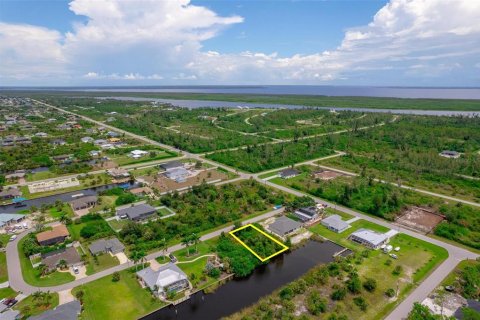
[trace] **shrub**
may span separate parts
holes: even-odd
[[[392,272],[392,274],[397,276],[401,274],[403,271],[403,270],[402,266],[399,265],[398,264]]]
[[[387,297],[391,297],[390,298],[395,296],[396,293],[394,289],[392,288],[388,288],[390,289],[387,289],[385,293]]]
[[[307,300],[306,306],[309,312],[314,315],[319,315],[317,314],[324,313],[327,309],[327,303],[325,299],[321,298],[318,292],[317,291],[313,291],[308,295]]]
[[[353,301],[362,311],[366,311],[368,307],[368,305],[367,303],[363,297],[355,297],[353,300]]]
[[[331,297],[331,299],[336,301],[343,300],[345,298],[347,291],[345,288],[339,288],[332,292]]]
[[[362,285],[360,280],[358,276],[356,275],[352,275],[350,279],[347,282],[347,287],[348,289],[351,293],[356,294],[360,293]]]
[[[112,281],[114,282],[118,282],[120,280],[120,276],[119,272],[114,272],[112,275]]]
[[[372,292],[376,289],[377,285],[377,283],[375,279],[371,278],[367,278],[365,282],[364,281],[363,286],[367,291]]]

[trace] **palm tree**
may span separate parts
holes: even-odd
[[[197,246],[200,241],[200,237],[196,233],[192,233],[192,235],[190,237],[191,242],[192,242],[195,247],[195,253],[197,253],[198,252],[197,247]]]
[[[61,223],[66,224],[66,223],[68,219],[68,217],[66,213],[65,212],[61,212],[61,214],[59,220]]]
[[[182,238],[182,242],[180,243],[186,247],[187,251],[187,256],[189,256],[189,249],[190,241],[191,241],[189,236],[183,236]]]
[[[139,258],[138,251],[132,251],[129,258],[132,260],[135,266],[135,267],[137,271],[137,263],[139,260]]]

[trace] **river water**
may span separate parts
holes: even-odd
[[[399,109],[387,109],[365,108],[344,108],[334,107],[319,106],[317,107],[311,106],[280,104],[269,104],[253,103],[237,102],[221,101],[199,100],[164,99],[156,98],[134,97],[110,96],[112,97],[97,97],[97,99],[103,100],[110,99],[128,101],[146,101],[163,103],[191,109],[198,108],[236,108],[243,107],[254,108],[277,109],[281,108],[292,109],[315,108],[325,110],[348,111],[379,113],[404,114],[436,116],[468,116],[466,117],[480,116],[480,112],[460,111],[434,110]]]
[[[303,275],[314,266],[331,262],[335,253],[340,251],[344,248],[329,241],[321,243],[314,241],[309,241],[302,247],[273,259],[269,263],[258,268],[249,277],[242,279],[234,279],[219,287],[214,293],[208,294],[201,292],[192,295],[190,299],[176,306],[168,306],[140,319],[143,320],[188,320],[197,319],[202,320],[219,319],[234,313],[257,302],[260,298],[269,294],[275,290]]]

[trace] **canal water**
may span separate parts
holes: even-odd
[[[202,320],[219,319],[234,313],[257,302],[260,298],[269,294],[286,284],[293,281],[318,264],[324,264],[333,261],[333,255],[344,248],[329,241],[322,242],[309,241],[303,246],[293,251],[273,259],[267,264],[256,269],[253,274],[246,278],[232,280],[221,286],[214,293],[208,294],[199,291],[188,300],[175,306],[171,305],[156,311],[140,320],[187,320],[197,319]]]
[[[112,100],[131,101],[150,101],[168,104],[175,106],[192,109],[199,108],[233,108],[246,107],[251,108],[274,109],[284,108],[287,109],[294,109],[315,108],[325,110],[348,111],[378,113],[404,114],[415,115],[440,116],[464,116],[469,117],[480,116],[480,111],[459,111],[437,110],[398,109],[362,108],[349,107],[345,108],[330,106],[308,106],[300,105],[278,104],[249,103],[243,102],[220,101],[198,100],[164,99],[156,98],[134,97],[111,96],[109,97],[95,97],[98,99],[103,100],[114,99]]]
[[[39,198],[27,200],[23,201],[24,206],[19,207],[13,204],[4,205],[0,206],[0,213],[16,213],[23,210],[28,209],[33,206],[40,208],[42,204],[54,204],[58,200],[65,202],[69,202],[77,197],[82,196],[97,195],[101,192],[121,185],[123,184],[109,184],[100,186],[70,192],[53,195]],[[132,183],[131,185],[133,188],[136,184]]]

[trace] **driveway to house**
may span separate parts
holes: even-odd
[[[24,281],[21,270],[19,253],[17,249],[19,241],[35,230],[32,228],[18,235],[16,239],[8,243],[6,249],[8,268],[9,281],[11,288],[23,294],[28,295],[37,291],[47,291],[56,292],[68,290],[81,285],[98,279],[128,268],[134,266],[133,262],[129,261],[127,262],[85,277],[62,285],[46,287],[38,287],[30,285]],[[251,218],[242,222],[245,224],[254,223],[274,216],[283,212],[284,208],[280,208]],[[223,232],[228,232],[233,229],[233,224],[211,232],[200,237],[201,242],[217,237]],[[151,260],[163,255],[165,251],[158,251],[147,256],[146,261]],[[185,248],[180,244],[171,246],[167,250],[167,254]]]

